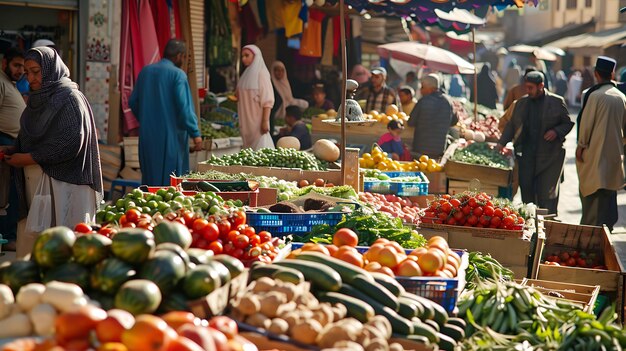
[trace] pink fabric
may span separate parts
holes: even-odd
[[[172,10],[174,14],[173,18],[174,22],[173,24],[175,31],[175,38],[183,38],[181,23],[180,14],[180,8],[178,4],[178,0],[172,0]]]
[[[122,2],[122,23],[121,38],[120,61],[120,82],[121,104],[124,125],[123,126],[124,133],[128,135],[136,135],[136,130],[139,126],[139,123],[129,107],[128,101],[134,87],[134,83],[143,67],[156,62],[160,60],[159,45],[156,32],[149,0],[128,0]]]
[[[159,46],[159,52],[162,53],[168,41],[172,38],[172,34],[170,22],[170,10],[167,4],[167,0],[150,0],[150,4],[152,11],[153,18],[155,23],[155,28],[157,35]]]
[[[383,144],[392,141],[401,141],[401,137],[395,137],[390,133],[389,132],[384,134],[379,138],[378,143],[378,145],[382,145]]]

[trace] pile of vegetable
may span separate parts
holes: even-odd
[[[419,224],[420,222],[421,215],[423,211],[417,204],[413,203],[410,199],[399,197],[395,195],[386,195],[367,192],[361,192],[359,195],[359,200],[371,206],[378,211],[387,213],[394,217],[401,218],[406,223]]]
[[[469,290],[473,289],[478,281],[488,280],[497,281],[512,281],[514,276],[513,272],[507,268],[503,267],[498,261],[492,258],[490,254],[485,254],[478,252],[470,252],[468,256],[468,262],[469,264],[466,270],[465,275],[466,284],[465,288]]]
[[[499,120],[502,115],[501,111],[490,109],[482,105],[479,105],[477,110],[478,114],[477,119],[474,118],[474,106],[472,102],[464,100],[453,99],[453,109],[456,113],[460,123],[462,135],[468,140],[474,140],[480,142],[484,142],[486,137],[488,138],[496,140],[500,138],[501,134],[498,128]],[[482,137],[475,136],[478,132]]]
[[[619,350],[626,346],[623,328],[615,323],[617,315],[612,307],[605,309],[597,319],[593,314],[581,311],[580,306],[561,299],[551,298],[543,295],[534,288],[511,282],[488,282],[478,284],[474,290],[467,290],[461,295],[459,305],[459,315],[468,321],[466,332],[469,337],[464,343],[465,350],[602,350]]]
[[[288,148],[282,148],[274,149],[264,148],[257,151],[250,149],[244,149],[236,154],[219,157],[212,156],[206,163],[212,165],[226,166],[239,165],[263,167],[273,167],[294,168],[306,170],[314,170],[319,171],[327,169],[327,164],[314,157],[312,154]]]
[[[560,265],[572,267],[599,269],[608,269],[604,263],[602,255],[596,252],[588,252],[584,250],[571,249],[569,250],[564,249],[561,251],[553,251],[549,252],[546,250],[544,254],[545,258],[545,264],[552,265]]]
[[[253,266],[250,275],[258,280],[251,290],[258,289],[259,283],[266,285],[272,284],[265,279],[260,281],[259,277],[279,277],[297,285],[304,280],[311,283],[311,290],[316,300],[306,293],[300,293],[301,297],[295,307],[296,311],[305,311],[294,316],[287,313],[283,316],[286,324],[302,325],[299,330],[307,336],[306,341],[311,343],[321,341],[333,345],[337,342],[345,341],[356,342],[356,345],[350,344],[349,350],[380,350],[380,346],[371,346],[359,338],[360,332],[376,321],[387,324],[380,316],[388,322],[392,333],[398,337],[428,345],[437,344],[441,350],[453,350],[464,337],[465,322],[459,318],[450,318],[442,306],[430,300],[408,292],[394,279],[384,274],[372,273],[341,260],[319,252],[302,251],[295,257],[259,267]],[[266,329],[275,328],[279,331],[284,330],[285,323],[270,321],[263,311],[270,309],[264,307],[265,302],[259,301],[258,305],[249,294],[244,308],[246,312],[262,311],[254,321]],[[261,290],[269,291],[262,298],[275,299],[274,305],[279,305],[278,310],[266,311],[272,315],[281,311],[281,307],[288,305],[293,310],[292,300],[270,291],[271,287],[264,286]],[[345,310],[340,305],[344,305],[347,317],[352,318],[360,323],[335,325],[335,307],[337,312]],[[373,333],[384,339],[389,339],[389,330],[383,334]],[[295,289],[284,289],[284,282],[281,290],[285,295]],[[333,332],[325,332],[330,320]],[[309,308],[297,307],[304,302]],[[326,322],[326,328],[318,321]],[[311,315],[307,310],[314,310]],[[258,268],[262,272],[255,272]]]
[[[490,167],[508,170],[512,169],[511,164],[511,159],[495,149],[487,143],[469,143],[466,147],[457,149],[452,157],[452,160],[477,165],[484,165]]]
[[[332,227],[326,224],[315,226],[310,234],[298,239],[302,242],[312,241],[312,242],[329,244],[332,243],[332,234],[343,228],[347,228],[352,230],[357,233],[359,240],[358,246],[370,246],[378,239],[382,238],[397,242],[402,247],[408,249],[424,246],[426,240],[416,231],[403,225],[402,219],[398,218],[393,218],[388,214],[380,212],[375,212],[363,207],[348,214],[336,225]]]
[[[211,122],[200,119],[200,129],[202,137],[212,139],[217,139],[240,136],[239,128],[234,128],[227,126],[219,126],[219,128],[215,128],[215,127]]]
[[[212,111],[208,111],[204,114],[202,116],[202,120],[209,122],[228,122],[233,123],[234,119],[231,114],[223,113],[214,110]],[[235,111],[237,110],[232,110]]]
[[[510,201],[502,199],[496,199],[485,193],[476,193],[468,191],[454,196],[448,195],[442,195],[429,203],[429,207],[426,209],[422,218],[422,223],[428,223],[454,225],[483,228],[503,229],[510,230],[523,230],[526,219],[517,211],[512,207]]]

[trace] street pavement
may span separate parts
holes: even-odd
[[[561,190],[558,208],[558,220],[567,223],[577,224],[580,223],[582,208],[578,190],[579,182],[575,161],[576,139],[576,126],[575,126],[566,138],[565,144],[566,150],[566,154],[564,170],[564,180],[561,184]],[[618,208],[619,216],[618,221],[614,228],[613,234],[626,234],[626,192],[622,188],[618,192]],[[570,117],[574,122],[578,113],[577,108],[570,110]],[[518,191],[515,201],[522,201]]]

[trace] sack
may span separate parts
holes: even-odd
[[[31,233],[38,233],[52,226],[53,210],[51,183],[50,178],[47,174],[43,173],[34,196],[31,203],[25,227],[25,231]]]
[[[269,148],[274,149],[274,143],[272,138],[270,134],[265,132],[253,146],[253,150],[258,150],[262,148]]]

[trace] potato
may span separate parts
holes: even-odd
[[[312,320],[305,321],[299,323],[290,329],[291,335],[294,340],[307,344],[314,344],[322,328],[318,321]]]
[[[345,318],[347,314],[347,308],[342,304],[336,304],[332,307],[333,315],[333,321],[338,321]]]
[[[289,324],[285,320],[278,318],[273,318],[270,326],[267,331],[277,334],[281,335],[285,335],[289,329]]]
[[[281,305],[278,309],[276,313],[276,316],[280,316],[289,312],[295,311],[297,307],[297,304],[293,301],[291,301]]]
[[[260,313],[254,313],[256,314],[251,315],[246,318],[245,323],[249,324],[255,327],[265,329],[267,330],[271,324],[271,319],[267,318],[266,316]]]
[[[389,345],[389,350],[392,351],[404,351],[404,349],[402,345],[398,343],[393,343]]]
[[[266,294],[260,301],[260,312],[269,318],[273,318],[277,316],[278,311],[281,306],[287,302],[286,295],[280,292],[273,291]]]
[[[389,346],[387,340],[379,338],[371,340],[370,341],[365,347],[365,351],[387,351],[389,350]]]
[[[392,330],[390,322],[385,317],[378,315],[376,315],[367,322],[367,325],[369,325],[373,326],[379,330],[383,333],[383,339],[387,340],[391,338]]]
[[[324,326],[329,323],[333,323],[333,313],[332,309],[329,304],[320,304],[318,310],[314,312],[313,319],[317,320],[323,326]]]
[[[286,282],[279,286],[275,287],[274,291],[280,292],[286,295],[287,301],[293,301],[296,296],[298,295],[296,285],[290,282]]]
[[[258,293],[272,291],[276,285],[275,281],[271,278],[267,277],[262,277],[258,279],[255,282],[254,287],[253,285],[252,290],[254,293]]]
[[[334,348],[345,350],[356,351],[365,351],[363,347],[357,343],[356,342],[343,340],[338,342],[333,345],[333,349]]]
[[[288,323],[289,327],[290,328],[291,328],[300,322],[300,314],[297,312],[294,311],[283,314],[280,317]]]
[[[340,321],[338,322],[329,324],[322,330],[318,336],[317,341],[318,345],[323,348],[334,347],[335,343],[345,340],[352,341],[356,341],[358,337],[361,333],[362,327],[354,324],[349,321],[344,322]]]
[[[251,315],[256,313],[260,311],[261,305],[259,299],[256,295],[252,294],[246,294],[240,299],[238,304],[236,308],[244,315]]]

